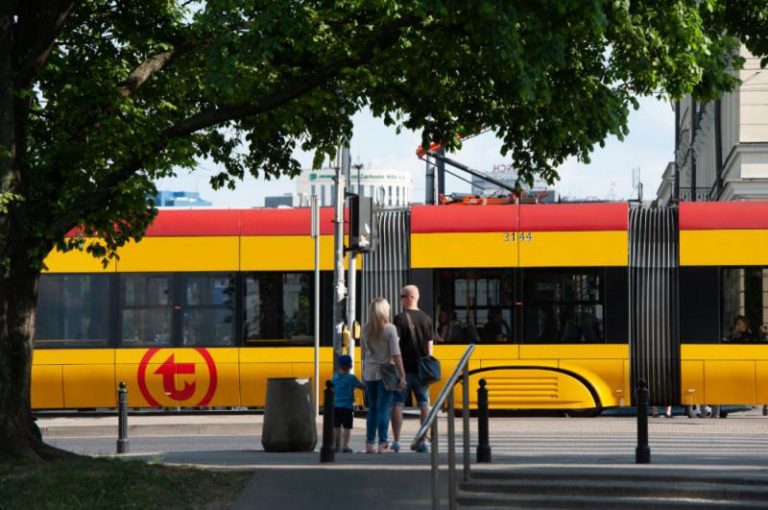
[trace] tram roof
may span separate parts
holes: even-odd
[[[411,230],[415,233],[533,231],[627,231],[629,204],[625,202],[605,203],[519,204],[474,206],[460,205],[416,205],[411,207]],[[276,209],[160,209],[157,216],[146,232],[146,237],[204,236],[297,236],[310,234],[310,208]],[[685,202],[679,204],[679,229],[684,230],[751,229],[768,229],[768,201],[762,202]],[[333,235],[333,207],[320,208],[320,235]],[[74,230],[68,235],[75,235],[78,230]],[[349,213],[345,209],[345,221]]]

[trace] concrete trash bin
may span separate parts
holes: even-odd
[[[262,445],[267,452],[306,452],[313,451],[317,442],[317,431],[312,400],[312,389],[311,378],[270,378],[267,382],[266,400],[262,432]]]

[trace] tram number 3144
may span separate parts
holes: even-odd
[[[513,243],[517,241],[524,242],[529,242],[533,241],[533,235],[530,231],[528,232],[504,232],[504,239],[503,239],[505,243]]]

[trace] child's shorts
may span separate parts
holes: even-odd
[[[334,427],[339,428],[343,426],[346,429],[353,429],[353,410],[348,408],[342,408],[334,407]]]

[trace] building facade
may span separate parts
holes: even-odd
[[[742,83],[734,92],[723,95],[719,101],[698,104],[689,97],[675,103],[676,130],[675,159],[667,165],[657,195],[659,204],[664,205],[678,201],[735,201],[768,199],[768,72],[760,68],[760,59],[753,57],[742,47],[741,54],[746,60],[744,67],[738,74]],[[768,267],[743,266],[723,268],[718,275],[718,284],[721,290],[721,327],[723,338],[730,338],[736,334],[737,323],[741,320],[747,329],[740,334],[749,334],[754,340],[763,334],[762,326],[768,323]]]
[[[707,103],[694,102],[690,96],[675,102],[676,135],[674,160],[667,165],[657,195],[659,203],[664,204],[676,201],[715,201],[768,199],[768,72],[760,68],[760,59],[754,57],[743,47],[740,54],[747,60],[738,75],[742,83],[735,91],[726,94],[719,100]]]
[[[290,193],[277,196],[269,196],[265,197],[264,207],[268,208],[289,207],[293,207],[294,203],[294,196]]]
[[[351,171],[351,182],[346,191],[367,197],[372,197],[375,203],[382,207],[404,207],[412,202],[412,179],[410,173],[404,170],[390,169],[354,168]],[[331,168],[324,168],[316,170],[305,170],[297,179],[297,195],[294,205],[303,206],[309,204],[309,196],[317,194],[321,206],[333,206],[336,187],[334,183],[335,169]]]
[[[212,203],[201,198],[199,192],[177,191],[158,191],[154,198],[156,207],[204,207],[211,206]]]
[[[555,202],[556,198],[555,190],[548,187],[546,181],[537,175],[534,178],[533,185],[529,186],[525,181],[519,183],[523,192],[529,197],[534,197],[538,203],[551,203]],[[518,176],[517,172],[511,164],[502,163],[493,165],[491,171],[484,173],[489,177],[501,183],[514,188],[518,184],[517,180]],[[504,196],[509,195],[509,191],[479,177],[475,176],[471,176],[472,194],[479,196],[495,196],[499,195]]]

